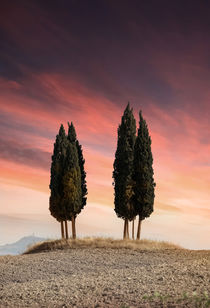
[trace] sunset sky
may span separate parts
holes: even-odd
[[[199,249],[210,249],[210,69],[210,6],[208,1],[161,1],[64,0],[60,1],[40,0],[2,0],[0,6],[0,221],[0,245],[17,240],[22,236],[33,234],[45,237],[60,237],[60,225],[49,215],[49,187],[51,158],[55,137],[62,122],[67,130],[67,121],[73,121],[81,144],[86,162],[88,190],[88,204],[78,218],[77,229],[79,235],[97,235],[122,237],[122,221],[114,214],[112,176],[114,156],[117,140],[117,129],[128,100],[134,109],[137,122],[140,108],[148,124],[152,140],[152,147],[156,187],[155,210],[151,217],[142,223],[142,237],[147,238],[171,241],[188,248]]]

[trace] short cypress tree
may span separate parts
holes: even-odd
[[[80,170],[81,180],[80,178],[81,184],[81,201],[80,206],[76,214],[79,214],[86,204],[87,197],[86,199],[87,192],[86,175],[86,173],[84,167],[85,161],[83,156],[82,147],[77,139],[76,132],[73,124],[72,121],[70,125],[68,122],[69,129],[68,130],[68,139],[71,144],[75,145],[77,150],[78,160]],[[75,221],[74,219],[72,227],[76,238],[76,232],[75,223]]]
[[[87,190],[85,178],[86,174],[84,170],[84,161],[81,146],[76,139],[76,133],[72,123],[69,127],[68,136],[66,136],[62,123],[54,145],[54,150],[52,158],[50,188],[51,189],[50,204],[49,208],[52,216],[56,218],[61,224],[61,230],[62,238],[64,238],[64,221],[65,223],[65,230],[66,238],[68,238],[68,229],[67,220],[72,221],[72,234],[73,238],[76,238],[75,218],[80,212],[86,203],[86,198]]]
[[[64,236],[64,227],[63,223],[66,219],[66,210],[63,201],[63,185],[62,180],[64,172],[64,168],[66,153],[68,142],[63,125],[61,124],[58,135],[56,136],[56,140],[54,144],[54,149],[52,157],[51,170],[51,174],[50,185],[49,185],[51,192],[49,203],[49,209],[51,213],[52,216],[56,218],[60,223],[61,221],[61,233],[62,239]]]
[[[118,130],[118,138],[117,149],[115,154],[114,169],[113,173],[115,196],[114,202],[115,204],[115,211],[118,217],[125,219],[124,228],[124,238],[128,237],[128,220],[133,220],[136,215],[135,212],[135,208],[133,202],[133,170],[134,148],[136,136],[136,123],[135,119],[133,115],[133,111],[130,107],[128,103],[121,120]]]
[[[134,184],[134,194],[133,198],[135,205],[135,209],[138,216],[139,214],[139,220],[137,234],[137,239],[140,239],[140,233],[141,221],[150,216],[153,211],[154,198],[155,196],[154,192],[155,184],[153,176],[154,173],[152,165],[153,165],[153,158],[151,150],[151,139],[149,135],[148,128],[145,120],[143,118],[141,110],[139,116],[140,120],[139,121],[139,126],[138,133],[135,144],[134,153],[134,166],[133,170],[134,170],[133,176]]]

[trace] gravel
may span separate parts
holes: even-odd
[[[96,308],[105,307],[121,308],[130,307],[209,307],[210,281],[210,251],[192,251],[176,249],[172,250],[150,251],[135,251],[127,249],[94,249],[86,248],[84,249],[75,249],[59,250],[51,252],[44,252],[30,255],[10,256],[0,257],[0,307],[6,307],[92,307]]]

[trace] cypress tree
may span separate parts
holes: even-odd
[[[65,169],[63,177],[63,201],[65,205],[67,216],[66,215],[67,220],[68,220],[72,221],[72,237],[76,239],[75,221],[76,215],[80,212],[82,196],[81,187],[81,174],[78,159],[78,155],[76,146],[75,142],[74,144],[68,142],[65,164]]]
[[[86,197],[87,191],[85,178],[86,174],[84,170],[84,159],[83,159],[81,146],[76,139],[76,133],[72,123],[67,137],[62,123],[54,145],[54,149],[52,158],[50,187],[51,191],[50,202],[49,208],[52,216],[56,218],[61,224],[61,230],[62,238],[64,238],[64,227],[66,238],[68,238],[68,227],[67,220],[72,221],[72,237],[76,239],[75,219],[78,213],[79,213],[86,203]],[[82,176],[80,170],[82,166]]]
[[[134,171],[133,175],[134,185],[134,194],[133,198],[135,205],[135,209],[138,216],[139,214],[139,219],[137,235],[137,239],[140,239],[140,229],[142,220],[150,216],[153,211],[154,198],[155,196],[154,192],[155,184],[153,176],[154,173],[152,165],[153,163],[153,158],[151,148],[151,139],[149,135],[148,128],[145,120],[143,118],[141,110],[139,116],[139,126],[138,133],[135,144],[134,153]]]
[[[57,219],[61,224],[61,235],[63,239],[64,237],[64,225],[63,223],[66,219],[66,210],[63,201],[63,188],[62,179],[64,172],[64,168],[67,146],[68,142],[63,125],[61,124],[58,135],[56,136],[56,140],[54,144],[54,149],[52,157],[51,170],[51,174],[50,185],[49,185],[51,192],[49,203],[49,208],[51,215]]]
[[[87,198],[87,196],[86,198],[88,192],[87,190],[86,177],[86,173],[84,168],[85,160],[83,156],[82,146],[80,144],[78,140],[76,140],[76,145],[78,154],[79,164],[81,175],[81,183],[82,197],[82,201],[80,211],[83,209],[86,204]]]
[[[115,206],[115,211],[118,217],[124,219],[124,238],[129,237],[128,232],[128,220],[132,220],[136,216],[135,212],[135,208],[133,202],[133,170],[134,148],[136,136],[136,123],[135,119],[133,115],[133,111],[130,107],[128,103],[121,120],[118,130],[118,136],[117,149],[115,154],[114,169],[113,173],[115,196],[114,200]]]
[[[70,125],[68,122],[69,129],[68,130],[68,139],[70,143],[76,146],[78,158],[78,162],[80,170],[80,174],[81,178],[80,177],[81,187],[81,202],[76,214],[78,214],[79,214],[86,204],[87,197],[86,199],[87,192],[86,177],[86,173],[84,167],[85,161],[83,156],[82,147],[77,139],[76,132],[73,124],[72,121]],[[72,223],[72,229],[74,233],[75,238],[76,237],[76,233],[75,222],[76,215],[75,215],[73,220]]]

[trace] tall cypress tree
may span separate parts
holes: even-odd
[[[79,164],[81,175],[81,182],[82,198],[82,202],[80,210],[81,211],[84,207],[86,205],[87,197],[86,197],[88,192],[87,188],[86,177],[86,173],[84,168],[85,160],[83,156],[83,152],[82,147],[79,142],[80,141],[76,140],[76,145],[78,154]]]
[[[138,216],[139,214],[139,220],[137,234],[137,239],[140,239],[140,235],[141,221],[150,216],[153,211],[154,198],[155,196],[154,192],[155,184],[153,176],[154,173],[152,165],[153,165],[153,158],[151,148],[151,139],[149,135],[148,128],[145,120],[143,118],[141,110],[139,116],[139,126],[138,133],[135,144],[134,153],[134,171],[133,175],[134,185],[134,194],[133,198],[135,205],[135,209]]]
[[[66,158],[65,163],[65,169],[63,179],[63,197],[67,215],[67,220],[70,220],[72,223],[72,237],[76,239],[75,219],[77,214],[80,212],[82,196],[81,187],[81,174],[78,159],[78,155],[76,145],[74,142],[73,144],[69,142],[67,148]]]
[[[81,187],[81,202],[76,214],[79,214],[86,204],[87,197],[86,199],[87,192],[86,177],[86,173],[84,167],[85,161],[83,156],[82,147],[77,139],[76,132],[73,124],[72,121],[70,125],[68,122],[69,129],[68,130],[68,139],[70,143],[76,146],[78,158],[78,162],[80,170],[80,174],[81,178],[80,177]],[[72,222],[72,226],[74,234],[75,238],[76,237],[75,218]],[[76,217],[77,216],[73,217],[76,218]]]
[[[133,115],[133,111],[128,103],[121,120],[118,130],[118,138],[117,149],[115,154],[114,169],[113,173],[115,196],[114,202],[115,204],[115,211],[117,216],[124,219],[124,238],[128,237],[128,220],[133,220],[135,216],[135,208],[133,202],[133,170],[134,148],[136,136],[136,123],[135,119]]]
[[[66,211],[65,206],[63,202],[63,185],[62,180],[64,172],[64,167],[67,148],[68,142],[63,125],[61,124],[58,135],[56,136],[56,140],[54,144],[54,149],[52,157],[51,170],[51,175],[50,184],[49,186],[51,190],[51,193],[49,203],[49,209],[51,213],[51,215],[57,219],[61,224],[61,235],[63,239],[64,237],[64,227],[63,223],[66,219]]]

